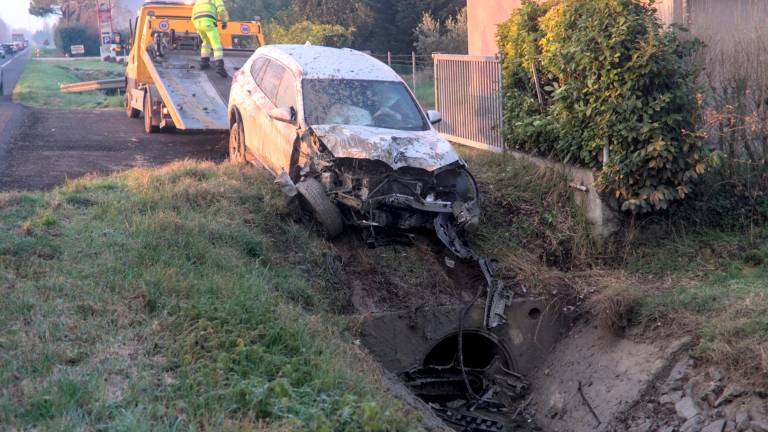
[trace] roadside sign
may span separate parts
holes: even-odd
[[[84,55],[85,53],[85,49],[84,45],[72,45],[70,49],[72,55]]]
[[[114,58],[114,54],[111,50],[112,39],[114,30],[113,28],[112,5],[112,0],[96,0],[97,6],[97,20],[101,36],[101,42],[100,51],[102,59],[106,61],[110,58]]]

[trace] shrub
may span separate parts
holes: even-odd
[[[682,41],[675,29],[665,30],[657,18],[653,6],[637,0],[551,0],[543,4],[527,0],[499,30],[499,44],[503,59],[505,110],[505,137],[512,146],[522,150],[593,168],[599,170],[598,187],[621,202],[623,210],[639,213],[668,208],[673,201],[685,198],[698,180],[715,162],[705,149],[702,134],[696,131],[699,117],[695,70],[690,58],[700,44],[696,41]],[[603,160],[603,148],[608,147],[609,160]]]
[[[276,23],[271,24],[267,33],[270,38],[270,42],[274,44],[302,44],[309,42],[315,45],[319,45],[339,47],[347,47],[351,45],[355,28],[346,28],[338,25],[320,24],[308,21],[304,21],[287,26],[282,26]]]
[[[70,47],[73,45],[84,45],[86,56],[100,56],[100,42],[98,34],[93,31],[89,28],[83,25],[78,24],[64,25],[57,26],[54,33],[55,42],[56,46],[64,53],[70,53]]]

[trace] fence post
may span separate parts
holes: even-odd
[[[412,52],[412,83],[414,95],[416,92],[416,85],[417,81],[416,74],[416,56],[415,52]]]
[[[389,50],[387,53],[387,63],[390,68],[392,65],[391,53]]]
[[[440,111],[439,86],[439,74],[438,61],[434,53],[432,54],[433,68],[434,89],[435,101],[434,110]]]

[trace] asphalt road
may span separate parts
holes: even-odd
[[[23,117],[23,108],[17,105],[12,103],[11,94],[29,58],[29,49],[24,52],[19,53],[13,57],[9,56],[5,59],[0,59],[0,75],[3,80],[4,93],[0,95],[0,168],[2,168],[2,162],[5,158],[11,139],[15,134],[20,124]]]
[[[121,110],[60,110],[27,108],[13,103],[8,95],[0,98],[0,191],[49,189],[70,179],[93,173],[106,174],[135,167],[157,166],[177,160],[189,159],[222,161],[226,157],[227,143],[227,134],[209,134],[176,132],[148,135],[144,133],[142,120],[129,119]],[[8,64],[4,70],[6,90],[9,94],[27,61],[28,54]]]

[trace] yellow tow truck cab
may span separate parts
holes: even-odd
[[[126,76],[125,110],[129,118],[144,117],[145,132],[152,133],[164,129],[211,131],[228,130],[227,106],[231,80],[217,75],[212,71],[200,71],[199,62],[201,41],[191,20],[193,0],[181,1],[148,1],[140,8],[137,18],[131,24],[132,37],[130,54],[127,61]],[[218,26],[225,51],[224,59],[227,71],[232,74],[246,62],[255,49],[266,44],[260,21],[230,21],[226,30]]]

